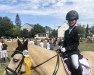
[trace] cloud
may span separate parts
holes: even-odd
[[[46,15],[53,16],[58,18],[65,19],[66,13],[71,10],[73,9],[74,10],[78,11],[78,12],[80,16],[81,20],[85,21],[86,20],[90,21],[90,19],[94,19],[94,12],[93,14],[94,10],[94,0],[82,0],[84,1],[80,0],[5,0],[7,1],[3,0],[0,0],[0,12],[4,11],[2,12],[15,13],[23,14],[34,15]]]

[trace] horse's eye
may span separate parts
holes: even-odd
[[[18,62],[20,60],[18,59],[13,58],[13,62]]]

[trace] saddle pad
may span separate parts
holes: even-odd
[[[91,70],[90,66],[84,65],[86,64],[82,64],[81,63],[83,70],[82,74],[85,75],[91,75]],[[64,58],[64,60],[62,57],[63,64],[66,72],[68,74],[66,75],[71,75],[71,72],[69,70],[67,64],[63,61],[68,60],[68,58]]]

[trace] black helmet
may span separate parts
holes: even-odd
[[[78,11],[72,10],[68,12],[66,16],[66,20],[74,20],[72,19],[76,20],[79,19],[79,16],[77,12]]]

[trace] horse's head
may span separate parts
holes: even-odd
[[[27,40],[22,44],[18,39],[18,46],[15,50],[11,57],[12,57],[10,62],[8,66],[7,68],[6,66],[6,70],[5,75],[20,75],[25,72],[25,70],[24,57],[23,52],[27,50],[28,50],[27,44],[28,46],[28,40]]]

